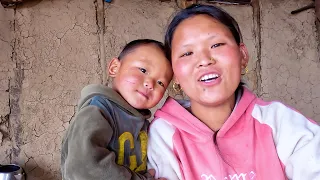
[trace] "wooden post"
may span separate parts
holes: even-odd
[[[320,0],[315,0],[315,8],[316,16],[318,19],[319,22],[320,20]]]
[[[185,9],[187,7],[193,4],[196,4],[197,2],[197,0],[176,0],[177,2],[178,7],[181,8]]]
[[[0,0],[1,3],[4,8],[15,8],[16,6],[17,5],[23,2],[25,0]]]

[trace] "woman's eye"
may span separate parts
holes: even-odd
[[[164,87],[164,83],[160,81],[157,81],[157,82],[160,86]]]
[[[139,68],[139,69],[142,73],[146,73],[147,71],[147,70],[143,68]]]
[[[220,46],[224,45],[224,43],[218,43],[213,45],[212,44],[211,48],[216,48]]]
[[[192,55],[194,53],[192,52],[187,52],[183,54],[182,53],[181,57],[188,56]]]

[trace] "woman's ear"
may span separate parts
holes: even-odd
[[[117,74],[120,68],[121,64],[120,60],[117,58],[113,58],[110,62],[108,66],[108,74],[109,76],[114,78]]]
[[[241,66],[244,70],[245,67],[247,67],[249,59],[249,56],[248,51],[245,44],[244,43],[240,43],[239,47],[240,49],[241,57],[242,55],[241,62]]]
[[[172,81],[174,82],[172,83],[180,84],[176,77],[173,75]]]

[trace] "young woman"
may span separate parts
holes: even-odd
[[[195,180],[201,179],[206,180],[248,180],[252,179],[281,180],[289,179],[300,180],[313,180],[320,179],[320,129],[318,125],[298,112],[279,102],[267,102],[258,98],[249,90],[241,84],[241,75],[245,73],[248,62],[248,51],[242,41],[241,34],[237,23],[228,13],[214,6],[202,5],[194,5],[178,13],[169,25],[165,38],[168,55],[171,57],[174,74],[174,84],[175,90],[181,88],[189,98],[189,101],[179,101],[169,97],[163,107],[155,113],[155,119],[150,127],[148,151],[149,167],[156,170],[156,177],[162,177],[172,180],[178,179]]]

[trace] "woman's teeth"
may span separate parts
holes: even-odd
[[[213,80],[218,78],[220,76],[217,74],[206,74],[208,75],[204,75],[204,76],[200,78],[200,81],[208,81]]]

